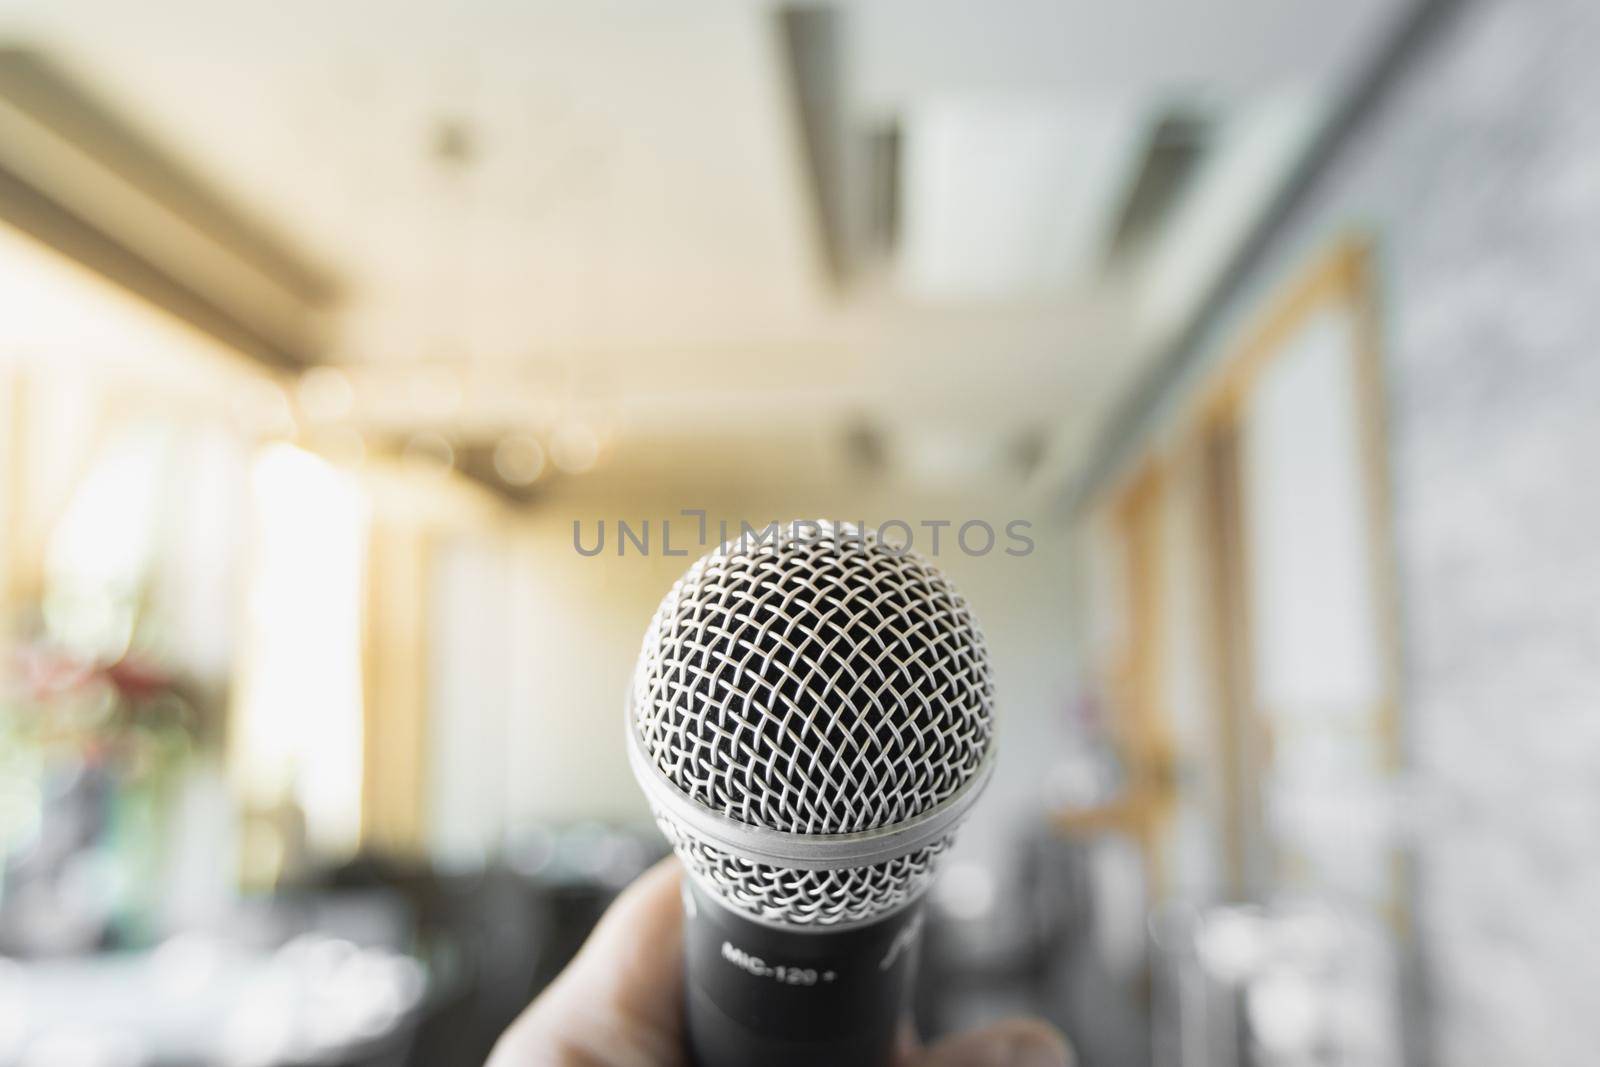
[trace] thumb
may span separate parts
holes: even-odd
[[[1055,1029],[1042,1021],[1027,1019],[1015,1019],[947,1038],[913,1056],[907,1067],[1072,1067],[1074,1059],[1065,1041]]]
[[[682,907],[679,892],[681,873],[677,862],[669,857],[640,878],[613,903],[575,958],[502,1037],[489,1060],[489,1067],[541,1067],[579,1063],[608,1067],[669,1067],[680,1062]]]

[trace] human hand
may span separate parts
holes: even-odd
[[[683,1067],[686,1061],[682,1047],[682,907],[679,891],[681,871],[675,858],[659,863],[627,889],[609,909],[574,960],[505,1033],[492,1054],[487,1067]],[[906,1027],[896,1067],[1069,1067],[1072,1058],[1062,1037],[1042,1021],[1020,1019],[1003,1022],[923,1047]]]

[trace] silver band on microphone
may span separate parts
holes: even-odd
[[[641,738],[633,726],[631,705],[627,713],[628,758],[651,806],[710,845],[738,858],[771,866],[821,870],[874,865],[901,857],[938,841],[950,833],[977,800],[992,773],[996,747],[991,741],[972,775],[957,792],[922,814],[881,828],[842,834],[803,834],[753,826],[728,817],[691,798],[666,777],[644,750]]]

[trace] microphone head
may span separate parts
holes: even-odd
[[[694,564],[666,595],[646,632],[628,708],[630,758],[664,832],[688,870],[706,890],[739,913],[782,926],[835,928],[880,918],[920,895],[959,821],[987,779],[992,763],[992,681],[985,643],[960,594],[924,559],[849,525],[797,521],[766,540],[750,535],[728,542]]]

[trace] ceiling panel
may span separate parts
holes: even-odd
[[[903,121],[901,279],[907,291],[922,298],[989,299],[1051,293],[1079,281],[1101,258],[1116,201],[1143,135],[1141,109],[1131,106],[1077,104],[1069,101],[988,98],[916,104]]]
[[[1098,96],[1203,91],[1231,99],[1295,87],[1325,87],[1343,75],[1408,6],[1407,0],[1191,0],[986,0],[874,0],[852,6],[851,65],[853,92],[867,109],[890,109],[934,93],[987,94],[997,92],[1072,93]]]

